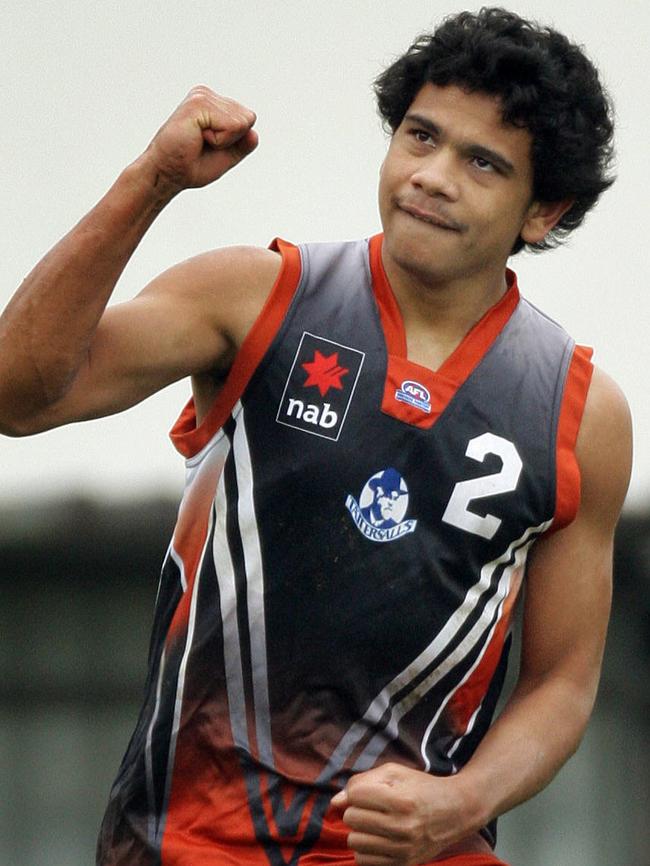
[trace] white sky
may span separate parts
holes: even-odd
[[[117,0],[113,2],[4,0],[0,17],[0,155],[0,232],[3,273],[0,289],[1,307],[39,257],[93,205],[124,166],[141,152],[154,132],[193,84],[205,83],[256,110],[261,146],[243,165],[207,190],[188,192],[174,202],[149,232],[121,280],[114,298],[124,301],[167,266],[209,248],[236,243],[267,244],[276,234],[295,241],[364,237],[379,230],[375,182],[385,146],[371,95],[370,81],[421,32],[450,12],[481,5],[407,0],[279,0],[272,4],[258,0],[165,0]],[[650,10],[647,0],[597,0],[586,5],[575,0],[509,3],[510,9],[553,25],[587,47],[615,101],[618,115],[618,181],[565,250],[514,259],[523,293],[561,323],[581,342],[596,346],[596,361],[616,378],[627,394],[635,417],[636,461],[629,504],[636,507],[650,500],[650,407],[644,387],[650,366],[650,303],[646,286],[650,265],[650,245],[645,238],[650,182],[646,149],[649,137],[650,93],[647,80]],[[0,439],[0,501],[82,492],[116,497],[181,491],[184,467],[165,435],[189,395],[189,383],[180,383],[120,416],[73,426],[26,439]]]

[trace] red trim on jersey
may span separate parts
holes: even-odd
[[[269,247],[282,255],[282,265],[274,285],[260,313],[238,351],[223,387],[202,423],[197,427],[194,400],[190,399],[170,432],[170,437],[177,450],[186,458],[192,457],[200,451],[224,424],[272,342],[283,321],[296,289],[301,275],[301,261],[298,246],[276,238]]]
[[[501,658],[513,611],[523,576],[523,568],[519,567],[513,574],[510,591],[504,602],[500,619],[495,628],[491,639],[480,662],[468,678],[457,690],[449,702],[448,709],[458,736],[462,736],[466,733],[470,720],[483,701],[489,684],[496,670]]]
[[[382,253],[383,235],[379,234],[369,238],[370,265],[374,294],[378,307],[388,353],[406,358],[407,352],[407,342],[401,312],[397,301],[389,282],[383,266]]]
[[[382,407],[383,412],[415,426],[425,429],[431,428],[460,387],[481,361],[510,318],[519,302],[519,293],[515,273],[506,270],[507,291],[470,330],[456,348],[437,370],[433,371],[408,359],[406,335],[400,309],[384,269],[381,255],[383,239],[381,234],[370,238],[370,264],[374,290],[388,353],[388,365]],[[428,409],[400,399],[398,395],[405,381],[421,385],[429,392]]]
[[[580,471],[575,452],[575,447],[593,371],[591,360],[593,349],[576,345],[567,374],[559,417],[556,446],[556,506],[552,529],[554,531],[567,525],[575,518],[580,502]]]
[[[210,512],[214,497],[224,465],[224,458],[212,451],[208,459],[204,461],[192,484],[188,486],[180,506],[178,517],[172,540],[172,548],[176,555],[182,560],[186,583],[186,589],[175,610],[167,632],[166,643],[171,644],[179,634],[184,634],[188,626],[193,587],[207,537]]]

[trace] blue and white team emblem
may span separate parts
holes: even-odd
[[[413,406],[429,414],[431,413],[430,393],[422,384],[412,380],[407,380],[402,383],[401,388],[396,390],[395,395],[396,400]]]
[[[409,502],[408,488],[402,476],[394,468],[390,467],[373,475],[366,483],[357,502],[352,495],[347,495],[346,506],[360,532],[369,539],[378,542],[390,542],[414,531],[418,520],[405,518]]]

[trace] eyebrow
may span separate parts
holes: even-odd
[[[484,146],[469,142],[465,142],[460,145],[460,150],[465,153],[484,159],[490,162],[500,171],[507,176],[512,176],[515,172],[515,167],[509,160],[500,153]],[[405,115],[404,120],[418,125],[434,136],[440,138],[443,133],[442,129],[434,122],[428,118],[417,113],[409,113]]]

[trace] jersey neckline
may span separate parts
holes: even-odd
[[[511,317],[520,300],[516,276],[513,271],[506,269],[507,289],[503,296],[491,307],[467,333],[455,349],[435,371],[408,358],[406,334],[402,315],[397,300],[384,269],[382,258],[383,233],[369,238],[369,258],[372,286],[387,350],[387,367],[382,408],[383,412],[409,424],[426,429],[430,428],[444,411],[459,389],[486,355]]]
[[[469,330],[458,345],[436,371],[408,359],[406,334],[401,310],[384,268],[382,258],[383,234],[379,233],[369,238],[370,260],[373,292],[377,303],[388,354],[402,358],[434,375],[440,375],[461,382],[465,380],[485,354],[510,318],[520,299],[516,275],[512,270],[506,269],[507,291]]]

